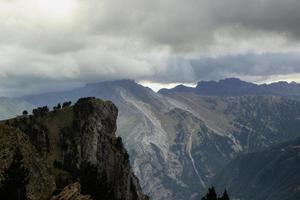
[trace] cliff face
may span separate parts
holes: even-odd
[[[21,131],[3,126],[6,131],[5,137],[12,137],[13,133],[17,137],[22,137],[27,138],[26,143],[31,149],[28,154],[24,154],[21,147],[22,158],[21,163],[26,163],[31,159],[39,166],[44,166],[39,174],[33,165],[24,165],[26,169],[26,177],[35,177],[37,182],[48,177],[43,187],[39,189],[40,195],[37,192],[29,190],[33,180],[25,178],[23,189],[18,192],[22,195],[26,195],[27,199],[47,199],[54,195],[59,196],[58,193],[63,192],[68,192],[65,187],[77,181],[81,184],[81,194],[88,195],[95,200],[100,199],[123,200],[142,200],[147,198],[142,194],[138,180],[131,171],[127,153],[123,146],[121,138],[115,137],[116,126],[116,122],[118,111],[113,103],[89,98],[80,100],[72,107],[68,107],[52,112],[44,112],[36,113],[35,116],[25,116],[10,120],[5,122],[8,126],[17,128]],[[12,140],[8,143],[16,148],[23,145],[19,140]],[[7,144],[0,141],[4,149],[0,149],[1,153],[5,151]],[[0,188],[5,188],[5,176],[1,182]],[[32,152],[36,152],[36,156],[32,157]],[[5,169],[0,169],[0,174],[5,171]],[[1,157],[1,162],[6,160]]]

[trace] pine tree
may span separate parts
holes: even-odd
[[[218,197],[214,187],[212,187],[208,189],[208,193],[203,197],[202,198],[201,200],[230,200],[228,195],[227,190],[225,190],[222,197]]]
[[[217,195],[215,191],[215,189],[216,188],[212,187],[210,188],[209,189],[209,190],[205,197],[202,198],[202,200],[218,200]]]
[[[230,200],[226,189],[225,190],[223,194],[223,195],[220,200]]]

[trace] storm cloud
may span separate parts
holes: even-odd
[[[296,0],[192,0],[154,0],[150,1],[142,0],[127,0],[123,1],[115,0],[54,0],[47,4],[45,0],[2,0],[0,6],[0,95],[22,95],[27,93],[70,88],[91,82],[126,78],[164,83],[180,82],[189,83],[204,79],[218,79],[231,76],[244,77],[253,80],[261,80],[270,77],[287,75],[296,77],[300,70],[299,48],[300,44],[300,1]]]

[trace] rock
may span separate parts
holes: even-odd
[[[116,137],[115,133],[117,128],[116,123],[118,114],[118,110],[112,102],[108,102],[93,98],[85,98],[79,100],[74,106],[61,109],[54,112],[48,112],[43,115],[20,117],[3,122],[12,126],[11,129],[1,124],[0,131],[5,131],[0,142],[0,155],[5,154],[6,156],[0,157],[0,162],[6,163],[3,168],[2,172],[9,168],[12,158],[6,159],[8,155],[12,155],[20,147],[20,154],[23,158],[18,160],[18,166],[21,172],[26,171],[24,180],[21,180],[19,188],[12,188],[12,192],[24,195],[29,199],[48,199],[54,193],[59,195],[52,198],[65,199],[73,199],[82,193],[89,196],[95,200],[105,199],[114,200],[144,200],[149,198],[143,194],[138,180],[132,172],[129,162],[129,157],[127,151],[123,148],[122,141]],[[1,184],[0,187],[0,196],[5,191],[6,185]],[[16,171],[11,169],[13,176],[17,176]],[[83,195],[81,199],[88,198]],[[79,182],[72,185],[73,181]],[[5,151],[11,151],[7,155]],[[10,142],[7,145],[8,138]],[[18,128],[20,131],[12,127]]]
[[[58,195],[51,198],[51,200],[92,200],[90,196],[88,195],[82,195],[81,192],[81,186],[79,182],[78,182],[71,184],[65,187],[62,192]]]

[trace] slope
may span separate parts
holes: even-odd
[[[299,170],[300,160],[300,139],[298,139],[281,144],[267,149],[263,151],[240,156],[229,163],[215,178],[214,183],[217,187],[221,188],[225,187],[229,189],[229,193],[236,198],[248,200],[294,200],[300,198],[300,191],[299,186],[300,174]]]

